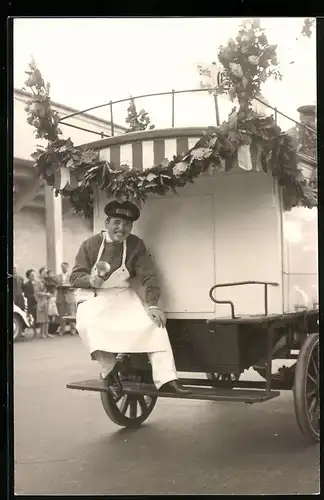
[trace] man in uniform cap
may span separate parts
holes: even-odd
[[[107,204],[104,210],[107,217],[105,222],[106,230],[89,238],[81,244],[70,279],[74,287],[95,289],[96,296],[80,304],[77,311],[77,331],[86,345],[92,358],[98,361],[104,371],[102,374],[105,379],[112,370],[116,361],[116,355],[120,353],[148,353],[152,367],[153,380],[157,388],[183,394],[190,393],[178,381],[172,350],[165,325],[166,321],[164,314],[159,308],[160,288],[153,263],[142,240],[131,233],[133,222],[139,219],[140,211],[134,203],[113,201]],[[129,279],[137,275],[144,289],[145,299],[145,306],[136,293],[131,287]]]
[[[299,113],[308,116],[315,116],[316,112],[316,106],[314,105],[302,105],[304,106],[300,106],[297,110]]]

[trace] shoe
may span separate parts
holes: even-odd
[[[161,392],[170,392],[181,395],[187,395],[192,393],[192,391],[182,386],[177,379],[169,382],[163,385],[159,390]]]

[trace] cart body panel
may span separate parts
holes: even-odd
[[[269,290],[269,313],[279,314],[283,312],[282,267],[282,243],[280,209],[280,195],[272,176],[261,172],[246,172],[234,169],[229,172],[212,175],[203,175],[192,184],[179,189],[178,196],[173,193],[163,197],[151,196],[143,206],[140,219],[134,224],[133,232],[143,239],[156,264],[162,287],[161,305],[169,318],[180,319],[211,319],[215,317],[225,317],[229,315],[229,306],[212,304],[207,294],[215,283],[249,280],[275,281],[279,283],[278,288]],[[241,287],[230,291],[231,299],[235,302],[238,314],[263,314],[263,299],[258,287]],[[104,222],[103,205],[108,201],[103,197],[99,197],[95,232],[102,229]],[[218,296],[220,300],[228,298],[228,290],[220,290]]]

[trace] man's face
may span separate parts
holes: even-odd
[[[132,227],[132,221],[127,220],[120,218],[115,217],[111,217],[106,220],[106,226],[110,239],[115,242],[121,242],[125,240],[129,235],[131,231]]]
[[[17,274],[17,268],[15,267],[13,267],[13,275],[16,276]]]
[[[36,276],[36,272],[34,271],[32,271],[29,276],[30,281],[31,280],[35,280]]]
[[[305,125],[313,128],[316,126],[315,123],[315,116],[313,115],[305,115],[301,114],[300,117],[300,122]]]
[[[40,274],[41,279],[42,278],[46,277],[47,273],[46,269],[43,269]]]
[[[68,271],[68,265],[65,263],[64,262],[61,266],[61,268],[63,273],[67,273]]]

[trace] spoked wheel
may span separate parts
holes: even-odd
[[[116,424],[123,427],[135,428],[141,425],[148,417],[151,413],[157,401],[157,397],[142,395],[124,394],[115,399],[109,392],[101,392],[101,399],[104,410],[111,420]]]
[[[240,374],[238,373],[207,373],[207,379],[209,380],[227,382],[234,382],[239,380],[240,376]]]
[[[294,385],[293,390],[295,411],[298,424],[302,432],[307,439],[312,442],[319,442],[320,438],[320,425],[319,421],[320,415],[319,369],[319,334],[310,334],[302,345],[300,351],[296,366]]]

